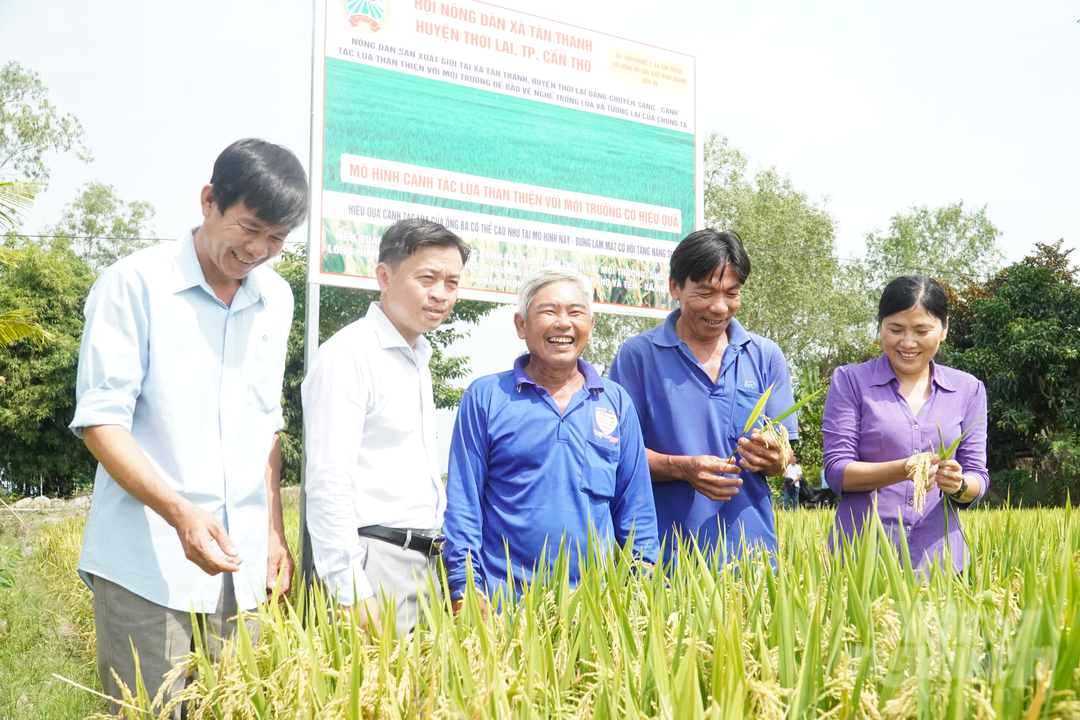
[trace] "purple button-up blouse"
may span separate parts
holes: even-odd
[[[977,500],[982,498],[988,487],[986,460],[986,395],[983,383],[967,373],[932,362],[931,394],[916,418],[899,391],[899,382],[886,355],[872,361],[836,368],[825,404],[823,420],[825,480],[840,497],[833,533],[841,529],[849,539],[863,526],[876,496],[879,517],[898,550],[900,546],[900,532],[905,532],[913,565],[924,570],[934,556],[943,557],[947,546],[943,502],[949,507],[948,546],[958,573],[967,562],[967,547],[957,514],[957,505],[950,499],[942,498],[936,488],[929,489],[921,515],[913,507],[913,482],[904,481],[868,492],[842,492],[843,475],[850,461],[887,462],[939,448],[938,424],[947,448],[974,423],[954,454],[964,473],[979,476],[981,487]]]

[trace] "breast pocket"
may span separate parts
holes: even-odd
[[[734,446],[742,435],[747,421],[764,393],[737,387],[729,423],[729,442]],[[758,421],[755,426],[761,426]]]
[[[257,327],[248,335],[246,343],[245,366],[241,373],[247,380],[249,402],[252,407],[265,412],[273,411],[281,402],[282,384],[284,368],[284,353],[279,340],[270,334],[270,330]]]
[[[585,451],[586,455],[581,480],[581,489],[594,498],[607,499],[613,498],[616,490],[616,472],[619,456],[618,445],[606,442],[602,443],[586,442]]]

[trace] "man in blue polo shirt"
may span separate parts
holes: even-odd
[[[741,301],[741,288],[750,275],[750,261],[737,234],[709,229],[692,233],[679,244],[670,260],[669,290],[680,306],[659,326],[628,340],[619,350],[609,375],[633,397],[642,429],[652,476],[658,527],[669,558],[674,548],[672,533],[695,537],[703,551],[715,549],[722,534],[726,536],[727,553],[738,553],[743,537],[750,546],[776,550],[776,538],[770,490],[765,477],[782,474],[786,462],[775,441],[754,431],[749,438],[741,436],[747,419],[766,388],[774,386],[764,412],[773,418],[794,404],[787,362],[776,343],[745,330],[734,317]],[[797,422],[794,414],[783,421],[793,439],[797,439]],[[727,462],[737,453],[736,463]]]
[[[633,552],[648,562],[656,562],[658,543],[648,463],[634,407],[626,392],[579,358],[592,334],[591,283],[579,273],[553,267],[533,274],[521,285],[515,324],[530,353],[517,359],[512,370],[478,379],[466,390],[459,408],[451,446],[444,525],[446,540],[443,555],[455,610],[460,608],[468,580],[466,561],[471,555],[474,582],[485,613],[489,597],[508,582],[507,549],[516,592],[547,568],[538,567],[542,553],[546,563],[552,563],[564,541],[573,583],[579,578],[578,557],[586,555],[590,526],[601,543],[623,545],[633,533]]]

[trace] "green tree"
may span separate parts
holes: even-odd
[[[273,268],[291,285],[296,305],[289,339],[283,393],[283,404],[286,426],[282,434],[282,479],[288,483],[299,483],[303,419],[300,387],[304,377],[304,330],[307,295],[307,248],[301,245],[296,251],[284,251]],[[468,335],[468,328],[496,308],[497,304],[477,301],[459,300],[447,322],[437,330],[425,335],[434,349],[430,365],[436,408],[452,408],[459,405],[462,391],[452,383],[467,376],[468,357],[452,356],[446,352],[452,343]],[[379,292],[323,285],[320,289],[319,342],[325,342],[339,330],[364,315],[371,303],[378,300]]]
[[[0,474],[13,490],[25,494],[40,488],[47,493],[69,494],[76,487],[88,487],[92,482],[95,463],[83,444],[67,428],[74,414],[76,369],[83,322],[83,304],[95,276],[89,268],[66,247],[43,247],[39,244],[15,238],[10,246],[21,254],[17,264],[0,267],[0,307],[25,307],[53,338],[43,349],[30,339],[23,339],[0,348]]]
[[[48,91],[37,72],[25,69],[14,60],[0,68],[0,176],[13,175],[44,182],[50,177],[43,158],[45,151],[75,151],[79,158],[88,163],[91,159],[90,153],[83,141],[84,131],[77,118],[71,114],[62,114],[48,101]]]
[[[74,252],[97,273],[128,254],[152,244],[156,234],[148,226],[155,214],[154,206],[145,200],[127,203],[118,197],[113,186],[91,181],[83,186],[75,200],[65,207],[59,222],[45,230],[45,234],[57,236],[69,241]]]
[[[835,223],[823,203],[814,203],[774,168],[762,169],[750,176],[748,158],[730,144],[726,137],[715,134],[706,141],[704,158],[705,214],[709,226],[736,231],[743,240],[751,259],[753,272],[743,291],[743,301],[737,317],[749,329],[777,341],[793,365],[807,366],[844,345],[862,340],[867,331],[865,294],[853,289],[846,271],[835,256]]]
[[[1060,241],[1053,245],[1037,244],[1035,253],[1001,271],[988,281],[953,294],[949,337],[941,352],[941,361],[972,373],[986,384],[989,406],[988,450],[991,470],[1009,471],[1029,463],[1046,481],[1050,501],[1063,501],[1067,492],[1075,499],[1080,491],[1080,293],[1075,274]]]
[[[875,298],[888,281],[900,275],[913,274],[929,275],[956,286],[968,279],[984,279],[999,267],[1002,256],[995,242],[1001,233],[986,216],[986,205],[974,211],[965,211],[963,201],[936,208],[914,207],[908,212],[893,215],[888,233],[871,232],[866,236],[867,258],[866,268],[871,292]]]
[[[0,345],[7,345],[23,338],[29,338],[40,345],[50,339],[49,335],[41,326],[31,311],[25,308],[4,309],[0,304]],[[38,187],[37,183],[22,181],[0,182],[0,231],[13,233],[18,226],[19,213],[29,207]],[[14,267],[21,256],[19,252],[0,244],[0,267]]]

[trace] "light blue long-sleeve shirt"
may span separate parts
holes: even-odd
[[[77,405],[71,427],[79,436],[83,427],[114,424],[128,429],[162,479],[177,493],[224,521],[243,561],[234,579],[237,602],[242,609],[252,609],[265,594],[269,530],[265,474],[274,434],[283,427],[281,390],[293,302],[289,285],[268,267],[258,267],[247,276],[229,307],[219,300],[204,279],[190,230],[180,242],[162,244],[133,254],[105,270],[88,295],[76,385]],[[154,603],[182,611],[211,612],[216,608],[223,576],[210,576],[186,558],[176,532],[163,518],[121,488],[99,464],[79,565],[80,576],[90,584],[89,574],[109,580]]]

